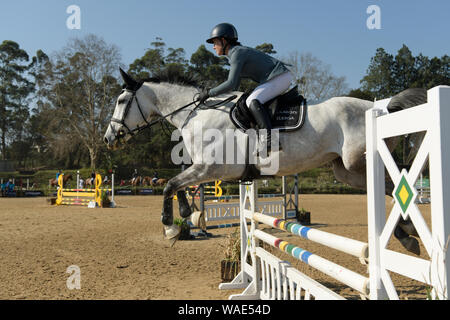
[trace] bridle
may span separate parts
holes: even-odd
[[[132,95],[126,106],[121,120],[113,117],[111,119],[110,126],[115,136],[118,140],[124,138],[128,134],[134,137],[135,132],[139,132],[152,125],[148,122],[143,112],[137,96],[136,97],[137,90],[123,89],[122,93],[125,92],[130,92]],[[132,104],[135,99],[139,111],[143,119],[146,124],[142,126],[138,126],[135,128],[131,129],[126,125],[125,120],[131,108]],[[111,124],[111,122],[119,123],[129,131],[125,133],[123,130],[119,130],[119,132],[116,132]]]
[[[149,122],[145,116],[136,94],[138,89],[140,88],[140,84],[137,89],[124,88],[122,92],[130,92],[132,95],[126,106],[123,114],[121,119],[119,119],[112,117],[109,125],[115,137],[118,141],[125,138],[128,134],[132,137],[137,133],[141,132],[145,129],[149,128],[158,123],[163,123],[162,121],[176,113],[190,106],[198,101],[194,97],[194,101],[156,120]],[[137,107],[145,124],[132,129],[127,126],[125,122],[127,116],[131,108],[132,104],[135,99],[136,101]],[[127,132],[124,132],[121,128],[118,133],[111,124],[113,122],[118,123],[126,128]]]
[[[119,119],[112,117],[109,125],[115,137],[118,141],[125,138],[128,133],[131,137],[147,128],[149,128],[158,123],[164,121],[168,117],[173,115],[199,101],[194,94],[192,102],[160,118],[150,122],[148,121],[143,112],[140,104],[136,94],[138,90],[140,86],[135,89],[124,88],[122,92],[130,92],[132,95],[126,106],[123,114],[121,119]],[[138,125],[136,128],[131,129],[126,125],[125,121],[134,100],[136,100],[137,107],[145,124],[141,126]],[[232,100],[236,98],[236,95],[233,95],[224,100],[214,104],[200,109],[214,108],[220,104],[225,103]],[[121,128],[118,133],[111,124],[113,122],[118,123],[127,129],[128,132],[124,132]],[[184,125],[189,117],[200,105],[199,103],[189,114],[185,121]]]

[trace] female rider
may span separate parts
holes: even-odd
[[[293,79],[293,75],[287,68],[284,63],[259,50],[241,45],[238,41],[238,33],[234,26],[228,23],[221,23],[213,28],[210,38],[205,41],[214,45],[214,49],[219,56],[225,55],[228,59],[230,63],[230,68],[228,79],[218,86],[210,90],[204,89],[199,96],[199,102],[204,103],[208,98],[238,89],[241,78],[249,78],[258,83],[259,85],[249,96],[246,100],[246,104],[255,120],[259,130],[266,129],[267,134],[260,130],[259,138],[260,142],[258,150],[261,151],[267,148],[267,155],[271,149],[271,130],[272,128],[269,115],[263,104],[281,94],[285,92],[289,87]],[[281,150],[281,144],[278,149]]]

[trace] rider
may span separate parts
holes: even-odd
[[[134,172],[132,176],[131,183],[132,184],[134,183],[136,178],[137,178],[138,174],[138,173],[137,169],[134,169]]]
[[[245,101],[260,130],[267,129],[267,134],[260,135],[260,144],[258,148],[260,151],[267,147],[268,154],[271,149],[271,130],[272,128],[269,115],[263,104],[281,94],[285,92],[290,86],[293,79],[293,76],[284,63],[263,52],[256,49],[244,46],[238,41],[238,34],[236,29],[232,24],[226,23],[221,23],[214,27],[209,38],[205,41],[214,45],[214,49],[219,56],[225,55],[230,63],[230,68],[228,79],[218,86],[210,90],[204,89],[199,96],[199,102],[204,103],[208,98],[238,89],[241,78],[249,78],[260,84],[249,96]],[[281,144],[278,149],[281,150]]]
[[[152,179],[152,182],[155,183],[157,183],[155,182],[159,179],[158,174],[155,170],[154,172],[154,175]]]
[[[57,189],[59,189],[59,185],[58,181],[59,177],[62,173],[61,170],[58,170],[57,174],[56,172],[56,179]]]
[[[91,185],[94,185],[94,180],[95,182],[96,175],[95,171],[92,171],[91,174]]]
[[[59,171],[56,173],[56,180],[57,182],[60,174],[61,176],[62,171],[61,173],[61,170],[57,170]]]

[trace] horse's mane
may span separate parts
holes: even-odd
[[[169,83],[183,85],[196,87],[197,88],[202,86],[197,78],[191,74],[185,73],[186,72],[180,73],[180,70],[175,70],[167,68],[155,73],[151,78],[142,79],[145,82],[149,82],[156,83],[167,82]]]

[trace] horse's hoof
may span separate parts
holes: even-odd
[[[178,226],[174,224],[170,226],[164,226],[164,237],[166,240],[177,239],[179,236],[181,232],[181,228]]]
[[[410,237],[406,237],[398,240],[400,241],[400,242],[406,250],[417,255],[420,255],[420,248],[418,240],[414,238]]]
[[[419,237],[419,234],[418,234],[416,229],[411,221],[408,222],[410,223],[403,223],[401,222],[397,225],[399,225],[401,229],[409,235],[412,236]]]

